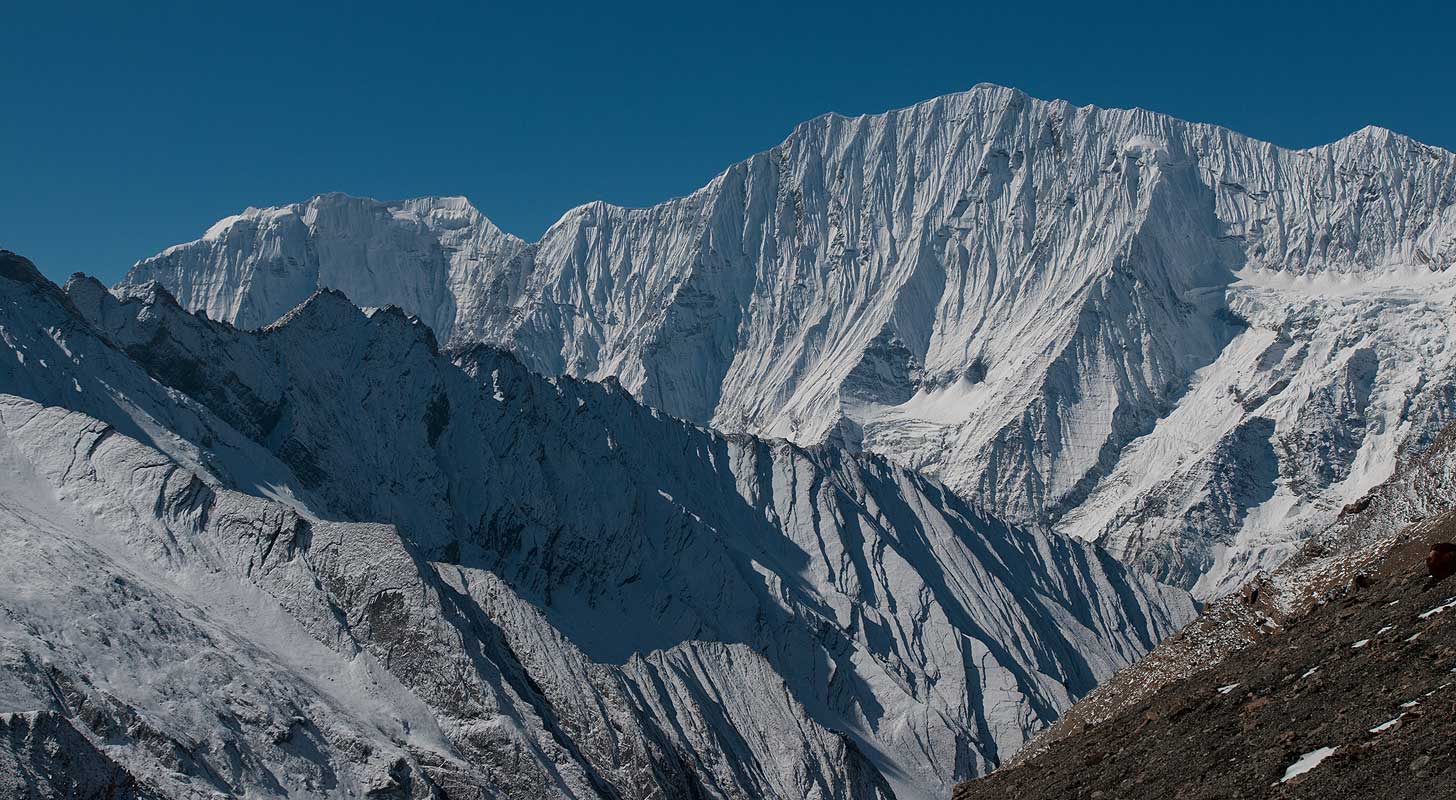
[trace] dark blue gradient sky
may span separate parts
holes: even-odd
[[[0,65],[0,246],[31,256],[52,278],[80,270],[114,281],[135,259],[199,235],[212,221],[251,205],[275,205],[334,190],[383,198],[463,193],[506,230],[533,239],[570,206],[596,199],[641,206],[693,190],[734,161],[778,143],[797,122],[824,112],[878,112],[987,81],[1016,86],[1036,96],[1109,106],[1137,106],[1224,125],[1289,147],[1324,143],[1370,123],[1383,125],[1430,143],[1456,149],[1456,14],[1450,3],[1136,3],[1037,2],[802,5],[610,2],[597,5],[361,2],[347,4],[233,4],[4,3]]]

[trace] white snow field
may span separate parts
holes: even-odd
[[[831,114],[803,123],[780,145],[737,164],[690,196],[637,210],[596,203],[570,210],[535,244],[505,235],[460,197],[386,203],[334,194],[223,219],[201,238],[137,263],[120,288],[159,280],[189,308],[249,329],[269,324],[320,287],[334,287],[364,306],[397,305],[419,316],[451,345],[486,342],[510,349],[537,373],[617,380],[637,398],[667,413],[722,430],[868,450],[936,477],[1005,518],[1100,541],[1121,558],[1208,598],[1277,563],[1301,540],[1390,474],[1396,459],[1426,443],[1453,407],[1450,265],[1456,261],[1456,155],[1369,127],[1327,146],[1291,151],[1217,127],[1139,110],[1116,110],[1034,99],[1014,89],[985,85],[885,114],[848,118]]]

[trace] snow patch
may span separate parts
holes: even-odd
[[[1285,773],[1278,783],[1286,783],[1297,777],[1310,771],[1336,752],[1336,747],[1324,747],[1308,752],[1302,755],[1286,769]]]
[[[1425,620],[1452,608],[1456,606],[1456,596],[1449,599],[1440,605],[1423,612],[1418,615],[1419,619]]]
[[[1402,715],[1369,729],[1369,733],[1376,734],[1380,734],[1394,727],[1400,723],[1404,715]]]

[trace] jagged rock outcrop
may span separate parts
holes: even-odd
[[[1284,558],[1346,502],[1389,476],[1397,454],[1433,435],[1449,416],[1436,398],[1451,395],[1449,306],[1456,295],[1456,155],[1373,127],[1326,146],[1296,151],[1146,111],[1078,107],[985,85],[905,109],[852,119],[830,114],[802,124],[779,146],[734,165],[696,193],[642,210],[595,203],[571,210],[533,245],[506,237],[458,199],[381,203],[336,195],[223,220],[200,239],[136,264],[122,286],[160,281],[188,308],[250,328],[269,323],[322,285],[342,289],[361,305],[397,304],[423,318],[451,343],[486,342],[508,347],[539,373],[618,379],[633,395],[667,413],[728,431],[863,448],[937,477],[1003,516],[1101,540],[1120,557],[1209,596]],[[1217,477],[1257,461],[1261,484],[1231,492]]]
[[[180,798],[208,792],[383,797],[913,797],[943,795],[955,780],[987,771],[1070,703],[1192,617],[1189,597],[1131,572],[1094,545],[1002,522],[929,479],[874,457],[711,432],[641,405],[619,386],[538,377],[511,355],[482,345],[443,353],[427,325],[393,308],[363,312],[338,292],[320,292],[273,324],[251,333],[189,313],[154,283],[117,297],[83,276],[58,290],[21,258],[0,252],[0,455],[6,477],[0,598],[0,698],[8,709],[59,712],[151,791]]]

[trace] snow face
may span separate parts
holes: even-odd
[[[135,288],[124,301],[83,277],[59,291],[19,258],[0,256],[0,342],[22,358],[0,357],[0,509],[7,560],[0,573],[0,711],[65,713],[129,772],[179,796],[201,792],[357,796],[373,789],[418,798],[441,786],[453,796],[806,797],[942,797],[957,780],[985,772],[1080,696],[1193,616],[1189,597],[1132,573],[1094,545],[1004,523],[929,479],[874,457],[712,432],[640,405],[619,386],[537,377],[511,355],[484,346],[444,355],[427,326],[391,307],[365,314],[337,293],[321,292],[265,329],[248,333],[188,313],[156,285]]]
[[[801,124],[783,144],[731,167],[696,193],[641,210],[593,203],[570,211],[534,245],[507,238],[471,209],[453,207],[444,224],[431,199],[389,205],[333,195],[283,209],[252,210],[133,268],[121,288],[160,280],[189,308],[250,328],[270,322],[321,286],[340,288],[361,305],[397,304],[424,319],[450,343],[489,342],[511,349],[538,373],[617,379],[632,395],[668,413],[723,430],[869,450],[928,473],[1006,517],[1104,541],[1120,557],[1205,596],[1287,556],[1301,538],[1329,523],[1339,507],[1389,476],[1397,455],[1428,440],[1450,407],[1450,266],[1456,259],[1456,156],[1373,127],[1324,147],[1295,151],[1144,111],[1077,107],[985,85],[905,109],[850,119],[832,114]]]
[[[147,273],[212,318],[255,328],[272,322],[323,285],[344,291],[362,306],[398,306],[407,308],[436,330],[451,331],[458,314],[471,314],[470,299],[478,293],[486,270],[509,260],[526,244],[500,231],[461,197],[428,198],[385,203],[333,193],[281,208],[251,209],[215,223],[198,242],[170,247],[135,271]]]

